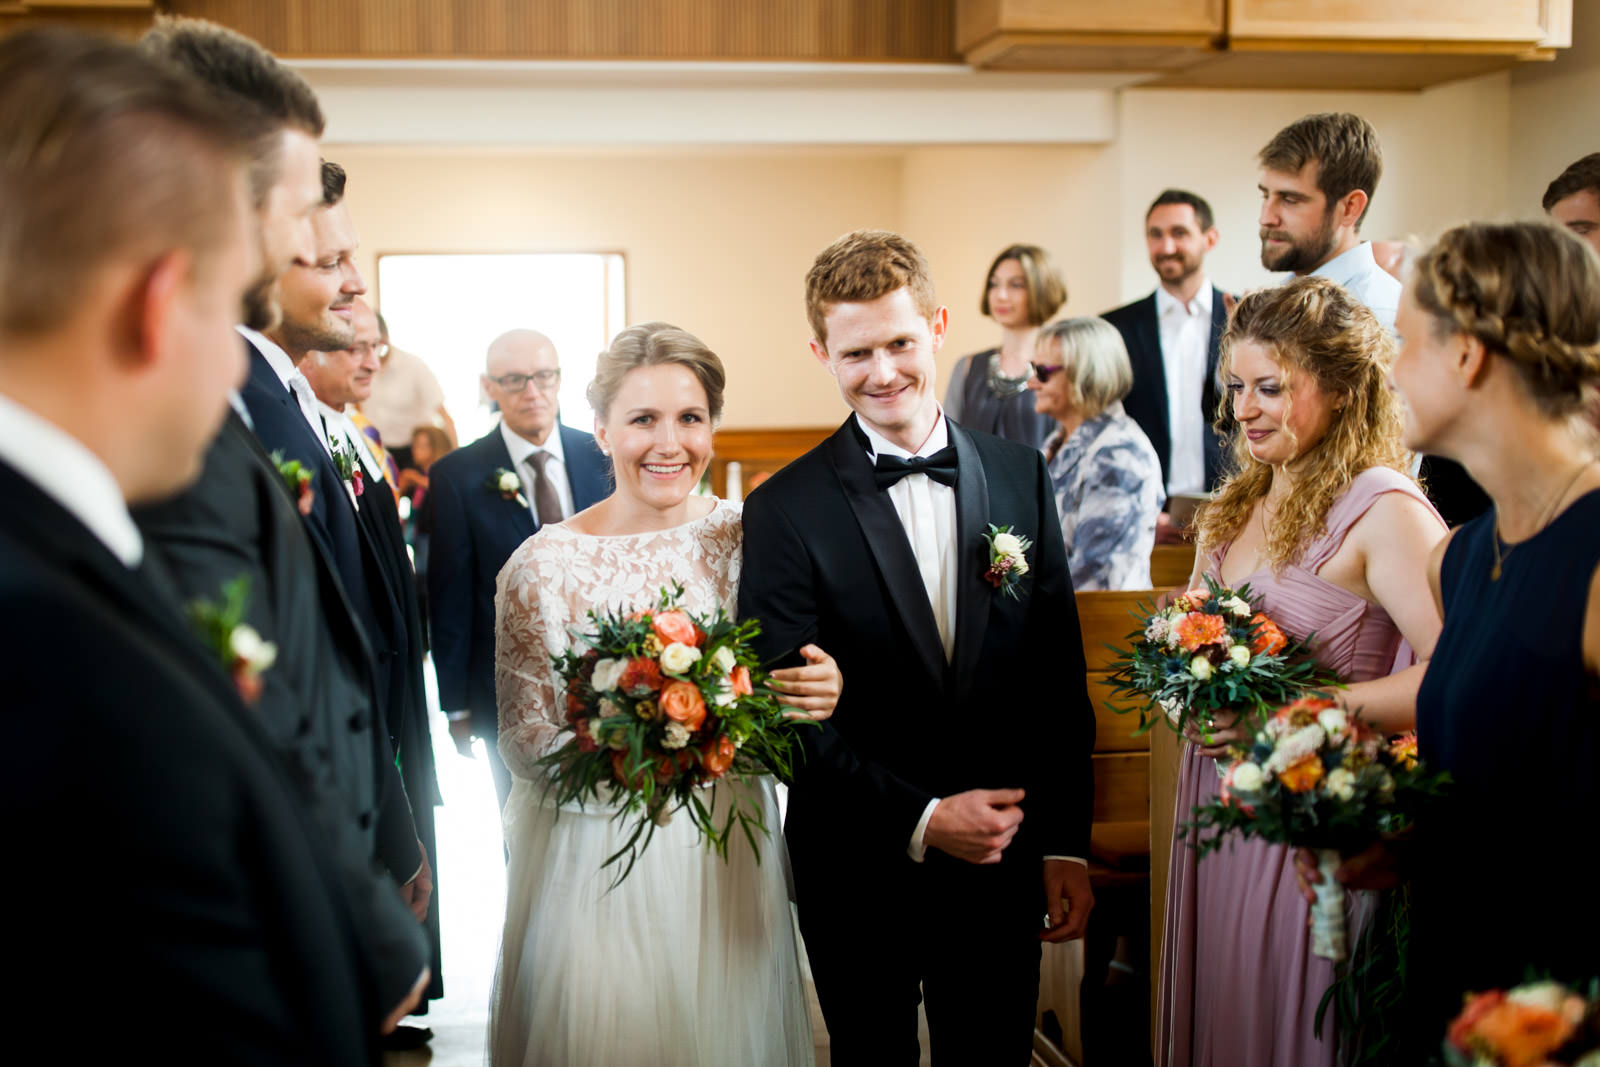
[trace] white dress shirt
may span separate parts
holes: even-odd
[[[76,518],[122,563],[132,570],[142,562],[143,545],[141,536],[128,511],[121,488],[103,461],[73,436],[31,410],[0,393],[0,461],[5,462]]]
[[[521,482],[524,498],[537,525],[570,517],[575,512],[574,503],[565,464],[559,425],[552,427],[543,445],[537,445],[509,429],[502,419],[500,431],[512,460],[512,468]],[[546,461],[545,474],[552,482],[562,509],[562,515],[554,519],[538,516],[534,486],[534,471],[527,459],[537,451],[544,451],[552,457]]]
[[[1324,277],[1341,285],[1356,299],[1371,309],[1381,324],[1393,333],[1402,284],[1377,264],[1369,242],[1363,242],[1312,271],[1312,275]]]
[[[1205,417],[1203,399],[1211,325],[1213,291],[1209,281],[1204,279],[1195,297],[1184,304],[1162,287],[1157,288],[1155,296],[1167,394],[1170,449],[1167,495],[1204,492],[1206,485],[1204,458]]]
[[[282,348],[263,334],[239,324],[236,328],[261,353],[285,387],[293,394],[306,421],[331,456],[331,451],[320,416],[319,403],[309,382]]]

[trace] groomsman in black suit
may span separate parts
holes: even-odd
[[[1081,937],[1093,902],[1086,867],[1092,809],[1093,712],[1086,696],[1080,632],[1053,495],[1040,452],[956,425],[938,407],[934,358],[945,336],[949,311],[937,304],[925,259],[904,237],[858,230],[823,250],[806,278],[811,347],[854,412],[827,441],[780,471],[750,495],[745,505],[740,616],[761,620],[760,653],[776,667],[800,663],[796,649],[812,642],[833,652],[847,681],[833,718],[802,734],[805,752],[791,789],[787,825],[800,920],[836,1064],[910,1064],[918,1061],[916,1005],[924,997],[935,1063],[1027,1064],[1031,1053],[1041,942]],[[993,569],[996,550],[1011,562]]]
[[[387,733],[375,713],[371,655],[331,561],[307,534],[296,497],[242,416],[236,394],[221,432],[211,444],[198,481],[176,497],[133,510],[149,550],[160,558],[184,601],[219,599],[224,585],[242,578],[249,584],[245,620],[278,649],[275,668],[265,674],[256,708],[264,727],[309,785],[317,817],[348,854],[350,904],[375,952],[379,991],[390,1008],[408,998],[429,960],[413,915],[395,892],[396,880],[372,866],[375,858],[404,882],[416,871],[416,836]],[[164,17],[142,42],[145,51],[202,80],[210,93],[244,124],[263,128],[252,144],[252,197],[260,227],[264,266],[245,298],[246,326],[269,327],[277,321],[276,282],[292,261],[316,258],[310,218],[323,198],[316,141],[324,121],[311,87],[254,43],[213,23]],[[249,351],[236,336],[227,358]]]
[[[606,498],[613,488],[610,464],[589,434],[559,423],[560,363],[553,343],[542,333],[519,328],[497,338],[488,349],[482,387],[501,412],[502,422],[481,439],[436,461],[429,476],[433,523],[427,579],[432,648],[442,707],[448,712],[458,749],[470,757],[472,736],[483,738],[501,808],[510,792],[510,775],[497,751],[498,726],[494,684],[495,578],[513,551],[545,522],[559,521]]]
[[[1220,238],[1208,202],[1194,193],[1168,188],[1153,201],[1145,217],[1146,246],[1160,285],[1152,294],[1102,315],[1122,334],[1133,370],[1133,387],[1122,403],[1150,440],[1159,456],[1166,495],[1201,493],[1216,487],[1226,470],[1225,442],[1211,429],[1221,396],[1217,373],[1221,336],[1226,324],[1228,299],[1204,274],[1204,258]],[[1159,542],[1174,543],[1182,539],[1165,509],[1158,519],[1157,533]]]
[[[194,480],[228,410],[228,392],[245,371],[232,331],[243,294],[260,263],[246,172],[255,130],[188,77],[120,42],[36,29],[0,41],[0,497],[0,599],[8,617],[0,676],[8,718],[0,800],[11,817],[6,850],[21,895],[7,933],[6,1002],[68,1060],[97,1059],[97,1018],[161,1019],[161,1058],[174,1063],[374,1064],[378,1001],[333,859],[258,714],[246,705],[235,658],[251,650],[239,631],[202,635],[187,617],[128,512],[128,504],[159,500]]]

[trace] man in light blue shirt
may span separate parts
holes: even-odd
[[[1342,285],[1392,331],[1402,285],[1377,265],[1370,243],[1360,239],[1359,228],[1382,175],[1382,153],[1375,129],[1361,117],[1350,113],[1324,113],[1304,117],[1277,133],[1259,153],[1262,206],[1259,218],[1262,265],[1268,269],[1323,276]]]

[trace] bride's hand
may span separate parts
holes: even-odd
[[[815,645],[808,644],[800,649],[800,653],[807,662],[806,666],[780,669],[771,673],[771,686],[782,693],[782,704],[796,710],[785,713],[791,718],[809,718],[820,722],[832,716],[842,690],[843,682],[842,675],[834,659]]]

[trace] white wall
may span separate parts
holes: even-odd
[[[1572,46],[1551,63],[1525,64],[1511,73],[1508,212],[1519,219],[1542,216],[1541,199],[1546,186],[1570,163],[1589,153],[1600,151],[1600,0],[1575,0]]]

